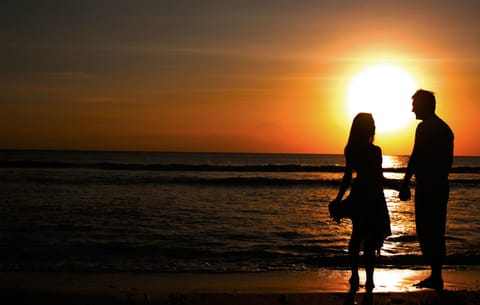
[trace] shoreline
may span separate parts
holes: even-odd
[[[351,273],[347,270],[320,269],[316,271],[275,271],[255,273],[71,273],[39,272],[0,272],[0,291],[4,298],[15,304],[30,304],[34,303],[63,304],[75,300],[79,303],[100,304],[246,304],[344,304],[348,295],[348,279]],[[392,298],[399,304],[436,304],[448,299],[450,304],[478,304],[480,300],[480,266],[466,269],[448,269],[444,271],[445,290],[441,292],[416,288],[411,285],[428,276],[429,270],[396,269],[380,268],[375,270],[375,281],[376,287],[373,293],[375,304],[391,304]],[[356,300],[368,297],[362,287],[355,296]],[[360,270],[361,284],[364,280],[364,271]]]

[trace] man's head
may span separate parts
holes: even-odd
[[[412,112],[416,113],[416,119],[423,120],[434,115],[435,113],[436,100],[433,92],[421,89],[416,91],[412,98],[413,102],[412,103]]]

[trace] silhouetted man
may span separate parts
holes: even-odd
[[[418,90],[413,96],[412,110],[415,114],[417,119],[423,121],[417,126],[414,147],[408,165],[399,196],[402,201],[410,198],[409,182],[413,174],[415,174],[415,213],[417,237],[424,257],[431,268],[431,276],[416,284],[417,287],[432,288],[438,290],[443,289],[442,268],[443,262],[446,255],[445,236],[447,205],[449,190],[448,176],[452,165],[453,157],[453,144],[454,136],[448,125],[435,114],[436,99],[433,93],[425,90]]]

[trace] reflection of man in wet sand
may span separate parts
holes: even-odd
[[[414,147],[408,165],[399,196],[401,200],[408,200],[410,196],[408,184],[414,173],[416,178],[415,203],[415,210],[417,237],[424,257],[431,268],[431,276],[415,285],[419,287],[433,288],[439,290],[443,289],[442,268],[443,261],[446,255],[445,240],[445,232],[447,208],[447,204],[449,193],[448,175],[452,165],[453,157],[453,134],[448,125],[435,114],[435,97],[431,91],[419,90],[412,96],[413,102],[413,107],[412,111],[416,114],[416,118],[423,121],[417,126]]]

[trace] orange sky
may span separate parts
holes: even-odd
[[[477,100],[480,96],[480,20],[477,16],[480,6],[476,1],[459,1],[443,4],[432,1],[364,1],[341,3],[334,1],[193,1],[72,1],[43,3],[34,1],[2,5],[0,35],[0,148],[180,151],[261,152],[342,153],[350,124],[346,97],[348,85],[353,76],[364,68],[379,63],[393,64],[411,73],[420,87],[434,91],[437,97],[437,112],[455,132],[455,155],[480,155],[480,108]],[[378,134],[376,140],[386,154],[409,154],[412,147],[415,125],[413,114],[410,123],[398,132]],[[405,107],[411,109],[411,101],[406,101]]]

